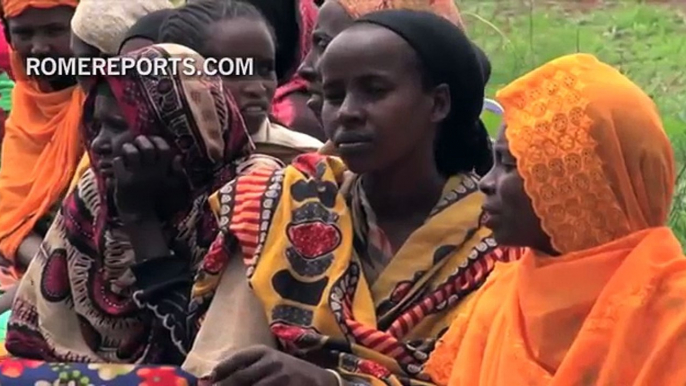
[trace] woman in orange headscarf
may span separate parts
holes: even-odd
[[[0,253],[3,257],[0,269],[0,290],[12,288],[35,252],[43,234],[49,225],[52,211],[61,198],[67,188],[83,150],[78,129],[83,95],[74,82],[70,83],[61,79],[27,78],[21,61],[28,56],[57,57],[69,54],[69,21],[77,4],[77,0],[2,0],[2,16],[9,25],[9,37],[11,41],[14,28],[32,31],[45,29],[45,23],[65,24],[65,32],[55,32],[49,38],[37,33],[35,38],[12,42],[12,71],[16,79],[16,85],[12,93],[13,107],[6,124],[6,132],[3,142],[0,175]]]
[[[666,225],[676,178],[673,151],[654,104],[644,92],[616,70],[589,55],[579,54],[556,59],[507,86],[497,95],[505,110],[506,128],[500,133],[495,146],[495,165],[479,186],[487,196],[484,206],[489,215],[488,225],[501,244],[528,247],[521,261],[498,265],[472,304],[460,313],[428,362],[426,370],[439,385],[460,386],[552,385],[559,386],[586,385],[680,385],[686,380],[686,260],[672,231]]]

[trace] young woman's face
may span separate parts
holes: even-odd
[[[90,145],[92,152],[98,157],[94,166],[99,175],[106,179],[114,178],[113,165],[114,158],[120,155],[122,145],[133,140],[133,135],[129,129],[129,125],[122,114],[121,110],[108,85],[104,83],[97,86],[92,119],[90,123],[90,130],[96,134]]]
[[[20,14],[8,19],[9,37],[14,49],[24,62],[29,58],[67,58],[73,55],[70,45],[71,35],[70,21],[74,13],[74,7],[59,6],[50,8],[39,8],[29,7]],[[63,82],[68,83],[73,81],[62,75],[56,75],[42,80],[50,82]]]
[[[322,6],[319,11],[316,24],[312,36],[312,48],[304,59],[298,70],[298,74],[307,81],[311,95],[308,106],[315,114],[319,118],[321,118],[322,107],[323,101],[321,93],[321,77],[318,68],[319,61],[329,43],[340,33],[353,24],[354,20],[348,15],[343,7],[335,0],[327,0]]]
[[[216,22],[209,26],[207,34],[210,38],[205,45],[202,53],[204,57],[219,59],[223,58],[241,59],[252,58],[254,72],[253,76],[230,76],[224,78],[224,85],[229,88],[237,103],[250,134],[256,133],[268,117],[277,85],[277,79],[275,69],[275,43],[266,24],[260,21],[243,18]]]
[[[517,161],[510,151],[505,133],[506,127],[503,126],[498,135],[494,147],[494,166],[481,180],[479,185],[481,190],[486,196],[483,208],[487,216],[485,225],[493,231],[494,237],[498,243],[505,246],[528,247],[548,253],[553,254],[549,236],[542,229],[541,223],[534,210],[532,202],[526,193],[524,187],[524,181],[517,169]]]
[[[447,102],[449,111],[449,97],[440,92],[423,88],[417,55],[401,37],[384,28],[370,25],[361,25],[350,28],[338,35],[327,48],[320,62],[323,84],[323,102],[322,119],[326,136],[332,140],[338,153],[354,173],[379,172],[399,167],[428,154],[433,157],[433,144],[437,123],[444,119],[448,111],[439,112],[436,107]]]

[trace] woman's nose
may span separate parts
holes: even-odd
[[[37,34],[31,42],[31,55],[38,57],[44,57],[49,55],[51,50],[50,45],[45,37]]]
[[[98,155],[102,156],[111,155],[112,153],[112,145],[111,138],[106,134],[104,130],[101,130],[96,136],[91,143],[91,151]]]
[[[487,195],[491,195],[495,193],[495,165],[480,179],[478,186],[481,192]]]
[[[244,84],[243,91],[246,94],[251,96],[260,98],[263,97],[266,92],[267,88],[262,81],[249,81]]]
[[[318,75],[315,64],[317,59],[314,54],[312,49],[307,55],[299,67],[297,71],[298,75],[307,81],[312,83],[318,81]]]

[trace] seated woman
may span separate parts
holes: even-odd
[[[8,311],[15,294],[18,283],[35,254],[67,190],[76,166],[84,151],[78,128],[84,95],[76,85],[76,80],[72,75],[59,73],[54,76],[28,76],[24,64],[27,58],[36,56],[36,51],[43,57],[71,57],[69,25],[78,2],[74,0],[0,0],[0,19],[11,51],[10,60],[11,73],[16,82],[11,93],[12,110],[5,123],[0,167],[0,293],[0,314]],[[29,39],[25,37],[47,29],[52,32],[43,40]]]
[[[686,263],[681,246],[666,224],[675,184],[674,152],[664,131],[656,106],[644,92],[613,68],[586,54],[561,57],[518,79],[499,92],[498,98],[505,110],[506,127],[499,133],[495,147],[495,165],[479,186],[486,196],[487,224],[500,244],[528,248],[519,262],[498,265],[469,307],[462,309],[427,364],[426,370],[437,384],[454,386],[571,385],[679,385],[686,381],[686,297]]]
[[[195,325],[185,325],[191,276],[218,232],[213,213],[206,204],[207,195],[232,179],[246,164],[246,157],[250,150],[247,130],[234,101],[217,76],[187,77],[179,70],[142,77],[130,71],[126,75],[90,79],[91,89],[84,108],[84,133],[94,167],[88,171],[65,202],[19,287],[9,324],[6,347],[15,356],[46,361],[133,364],[181,364],[193,340]],[[204,59],[192,50],[176,45],[156,45],[129,54],[133,59],[192,58],[198,71],[203,68]],[[64,365],[90,378],[93,384],[102,384],[96,370],[103,366]],[[177,292],[159,290],[158,282],[170,280],[189,284]],[[44,365],[40,377],[58,377],[65,367]],[[259,161],[279,164],[262,156]],[[124,375],[120,384],[130,384]]]
[[[471,170],[492,163],[487,134],[478,123],[484,96],[483,75],[471,43],[458,27],[434,14],[414,11],[387,11],[362,17],[355,25],[335,38],[322,58],[325,102],[323,112],[324,127],[342,159],[313,154],[303,155],[287,168],[278,172],[256,171],[229,184],[211,198],[224,233],[204,262],[192,296],[201,308],[214,297],[184,368],[200,376],[208,376],[215,367],[213,380],[232,385],[294,385],[335,385],[337,381],[376,385],[423,384],[421,369],[439,335],[445,330],[465,298],[484,281],[497,259],[508,257],[497,248],[490,231],[481,226],[482,195],[477,188],[478,178]],[[233,248],[239,248],[248,267],[249,280],[283,352],[261,346],[237,351],[230,348],[235,332],[223,327],[225,316],[213,311],[228,302],[216,299],[225,282],[223,265],[239,257]],[[195,355],[201,348],[207,355]]]
[[[95,26],[89,21],[92,13],[100,12],[106,6],[96,0],[89,2],[83,2],[79,5],[81,12],[78,19],[72,19],[73,29],[71,44],[76,56],[113,56],[117,54],[125,54],[144,47],[150,46],[158,42],[158,32],[162,24],[170,13],[174,12],[174,8],[163,8],[150,13],[150,8],[171,6],[167,1],[149,2],[142,4],[133,1],[122,6],[122,2],[115,4],[120,15],[115,18],[114,31],[103,32],[101,27]],[[76,169],[68,191],[73,190],[79,182],[84,173],[91,167],[88,154],[84,154]],[[82,39],[88,40],[102,47],[110,47],[106,52],[87,43]],[[118,46],[119,48],[111,47],[111,45]],[[80,39],[79,34],[85,37]]]
[[[235,97],[256,148],[256,152],[275,156],[288,164],[296,155],[317,150],[324,144],[315,138],[286,128],[269,119],[272,103],[278,83],[276,73],[276,40],[269,25],[260,12],[253,6],[240,0],[205,0],[199,2],[187,4],[171,15],[161,29],[161,41],[179,44],[192,48],[205,57],[219,60],[223,58],[254,58],[254,72],[253,76],[231,76],[225,78],[225,84]]]

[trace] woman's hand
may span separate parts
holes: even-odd
[[[114,159],[113,164],[115,184],[115,202],[120,216],[123,220],[128,217],[135,218],[154,216],[154,210],[156,199],[161,187],[165,185],[166,179],[172,175],[173,152],[167,142],[159,137],[138,136],[133,141],[122,146],[122,155]]]
[[[318,366],[265,346],[255,346],[240,351],[221,363],[215,368],[211,384],[225,386],[338,386],[338,380],[334,374]]]

